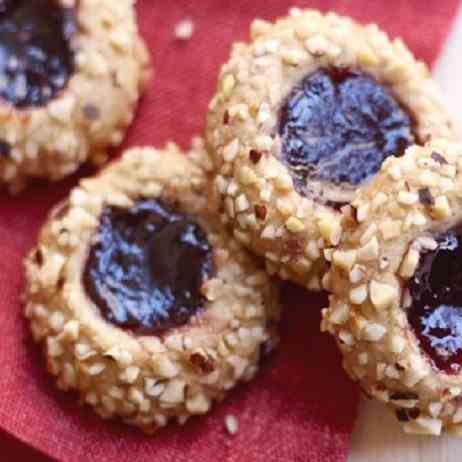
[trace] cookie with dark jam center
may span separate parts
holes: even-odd
[[[0,1],[0,97],[19,108],[31,106],[43,106],[65,87],[74,70],[74,56],[71,46],[71,39],[76,30],[75,10],[68,8],[62,8],[55,0],[19,0],[11,1]]]
[[[462,365],[462,226],[460,225],[437,237],[438,246],[436,250],[421,255],[419,266],[409,284],[409,288],[412,299],[412,305],[408,311],[408,319],[424,350],[438,368],[450,374],[458,373]]]
[[[129,209],[107,207],[102,213],[97,243],[92,246],[84,272],[84,283],[88,294],[100,310],[104,318],[115,325],[132,331],[137,334],[157,334],[170,328],[183,325],[204,306],[205,300],[201,291],[202,286],[214,271],[212,256],[212,249],[202,228],[189,217],[175,211],[170,207],[157,200],[142,200]]]
[[[401,156],[407,147],[414,142],[411,117],[400,105],[389,90],[380,84],[373,78],[361,72],[331,68],[319,70],[303,79],[291,92],[283,105],[280,115],[279,132],[282,143],[282,160],[286,163],[293,178],[295,187],[300,194],[306,195],[310,188],[310,180],[326,182],[336,185],[344,185],[348,188],[359,186],[378,172],[383,161],[390,155]]]

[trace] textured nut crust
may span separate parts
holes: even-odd
[[[359,382],[366,394],[387,403],[396,410],[406,432],[439,434],[443,428],[462,434],[462,403],[458,397],[462,392],[462,374],[450,375],[436,369],[420,347],[405,311],[413,303],[406,285],[417,269],[420,254],[435,247],[434,235],[444,231],[462,221],[462,146],[438,139],[422,147],[410,147],[403,158],[391,158],[385,161],[380,172],[368,186],[360,190],[353,204],[358,211],[362,210],[360,222],[350,222],[348,237],[332,256],[332,265],[329,278],[332,292],[329,308],[323,311],[322,328],[333,334],[344,356],[344,366],[351,377]],[[435,201],[419,200],[419,191],[428,188]]]
[[[278,319],[278,289],[241,246],[224,231],[214,212],[208,208],[206,197],[203,193],[206,181],[203,168],[211,165],[205,154],[202,141],[198,140],[188,161],[172,143],[162,152],[148,148],[131,150],[96,177],[81,181],[80,186],[73,190],[67,203],[56,208],[42,230],[37,247],[26,260],[27,282],[26,311],[35,340],[43,342],[49,371],[56,376],[59,389],[77,389],[83,403],[90,404],[103,418],[118,417],[150,433],[163,426],[173,417],[183,424],[191,415],[208,413],[213,401],[222,399],[226,392],[242,380],[249,380],[256,374],[261,351],[273,348],[276,342],[275,323]],[[205,230],[214,252],[216,275],[205,284],[203,290],[208,301],[203,311],[194,317],[184,326],[170,330],[161,336],[135,336],[106,322],[86,294],[82,281],[82,274],[89,247],[98,227],[100,214],[104,205],[128,207],[139,197],[160,197],[167,201],[175,201],[178,208],[195,217]]]
[[[254,21],[251,27],[252,42],[248,44],[238,43],[233,48],[230,61],[223,66],[218,83],[218,92],[211,102],[208,118],[207,145],[214,158],[218,172],[215,187],[222,202],[223,216],[234,226],[235,236],[258,254],[266,256],[270,270],[312,289],[318,288],[325,268],[325,249],[340,242],[342,229],[341,214],[333,209],[316,203],[312,198],[303,198],[294,189],[292,179],[281,160],[281,143],[277,132],[279,109],[292,88],[305,76],[322,67],[339,66],[362,70],[390,88],[401,103],[410,110],[415,117],[417,135],[422,143],[433,137],[453,137],[449,119],[440,101],[439,90],[430,78],[427,67],[421,62],[417,62],[400,39],[392,41],[375,25],[361,26],[350,19],[332,14],[323,15],[317,11],[293,9],[290,16],[279,20],[274,24],[259,20]]]
[[[24,187],[28,177],[35,177],[58,180],[72,173],[85,161],[100,163],[107,159],[106,148],[117,145],[122,141],[126,128],[131,122],[142,87],[149,75],[149,57],[143,41],[139,35],[132,0],[56,0],[64,6],[76,8],[78,29],[71,44],[75,54],[75,70],[65,89],[45,106],[18,109],[6,102],[0,102],[0,139],[10,144],[12,149],[8,156],[0,156],[0,186],[5,183],[12,193]]]

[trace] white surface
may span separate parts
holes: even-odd
[[[361,403],[359,415],[352,438],[352,447],[349,462],[462,462],[462,439],[445,436],[440,438],[434,437],[410,436],[402,433],[393,414],[381,404],[364,399]],[[439,81],[443,88],[446,102],[451,111],[462,135],[462,8],[455,22],[452,32],[434,71],[435,78]],[[426,2],[422,0],[422,8]]]
[[[361,403],[359,417],[352,438],[349,462],[462,462],[462,439],[446,436],[441,437],[419,436],[403,434],[392,412],[379,403],[364,399]]]
[[[454,117],[462,135],[462,41],[462,7],[457,17],[445,48],[434,68],[434,76],[441,86],[443,90],[446,104]]]

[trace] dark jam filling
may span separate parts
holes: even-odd
[[[99,308],[103,317],[115,325],[141,335],[148,334],[157,334],[170,328],[183,325],[204,306],[205,300],[201,292],[204,283],[213,273],[212,249],[202,228],[188,217],[176,212],[168,206],[156,200],[142,200],[129,209],[109,207],[103,211],[99,229],[98,241],[91,249],[83,276],[87,293]]]
[[[283,160],[289,168],[297,190],[301,195],[306,195],[310,180],[318,180],[340,185],[345,183],[356,187],[377,173],[384,160],[391,155],[401,156],[407,147],[414,142],[411,117],[397,102],[390,91],[371,77],[363,73],[334,68],[320,70],[306,77],[292,90],[281,110],[279,132],[282,142],[282,150]]]
[[[74,70],[74,56],[71,48],[70,41],[76,29],[74,9],[61,8],[55,0],[0,0],[0,97],[20,108],[30,106],[40,106],[44,105],[66,86],[67,82]]]
[[[430,251],[422,255],[417,271],[409,283],[409,288],[413,303],[408,312],[408,319],[424,350],[438,368],[449,374],[454,374],[459,372],[462,365],[462,224],[437,237],[438,246],[435,251]]]

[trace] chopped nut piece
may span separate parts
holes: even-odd
[[[368,293],[367,292],[367,287],[366,285],[362,285],[357,287],[350,290],[349,298],[352,303],[355,304],[359,305],[363,303],[367,298]]]
[[[305,226],[303,222],[297,218],[293,217],[291,217],[286,221],[286,226],[289,231],[293,233],[299,233],[305,230]]]
[[[393,239],[399,236],[401,232],[401,222],[397,220],[388,220],[383,222],[380,226],[380,230],[384,239],[387,240]]]
[[[165,403],[174,404],[178,404],[184,402],[184,396],[186,383],[181,380],[173,380],[168,382],[163,392],[160,396],[160,400]]]
[[[431,158],[442,165],[446,164],[448,163],[446,159],[440,154],[435,151],[431,154]]]
[[[261,152],[254,149],[251,149],[249,153],[250,160],[255,164],[257,164],[260,160],[262,158],[262,154]]]
[[[370,284],[370,294],[371,300],[375,307],[379,310],[383,310],[389,307],[392,303],[398,299],[399,294],[397,288],[389,285],[377,282],[373,280]]]
[[[420,203],[424,205],[433,205],[435,201],[429,188],[428,187],[419,189],[418,194]]]
[[[350,282],[354,284],[360,283],[366,273],[366,269],[364,266],[356,264],[352,269],[350,272],[349,277]]]
[[[400,270],[400,275],[406,278],[411,278],[414,274],[417,268],[420,258],[419,252],[411,248],[406,255],[402,263]]]
[[[378,228],[376,224],[372,223],[373,224],[369,225],[362,235],[360,239],[360,243],[363,245],[370,241],[374,236],[377,232]]]
[[[369,261],[377,259],[379,255],[379,246],[378,241],[376,237],[374,237],[366,244],[362,247],[358,249],[357,253],[357,257],[359,261]]]
[[[235,202],[235,209],[237,213],[240,213],[247,210],[250,206],[249,202],[244,194],[242,194],[238,196]]]
[[[326,216],[321,217],[318,223],[319,229],[322,236],[329,242],[333,245],[337,245],[340,240],[342,230],[341,221],[341,217],[333,217],[329,215],[324,215]]]
[[[406,191],[400,191],[398,195],[398,200],[401,204],[406,205],[412,205],[416,204],[419,199],[419,195],[415,193],[413,193]]]
[[[255,204],[255,214],[258,220],[264,221],[266,219],[267,215],[267,209],[265,205],[261,204],[257,204],[256,206]]]
[[[392,335],[390,338],[390,350],[394,353],[398,354],[404,351],[406,345],[406,341],[403,337],[396,335]]]
[[[370,204],[365,204],[356,209],[356,218],[359,223],[363,222],[366,220],[369,213],[370,206],[368,205]]]
[[[193,397],[188,399],[186,403],[186,407],[191,414],[205,414],[209,411],[211,404],[209,399],[203,394],[197,394]]]
[[[426,417],[420,417],[415,420],[404,424],[403,429],[405,433],[418,434],[437,435],[441,434],[442,425],[442,421],[438,419],[434,419]]]
[[[231,162],[235,159],[239,152],[240,147],[238,139],[235,139],[223,149],[223,157],[226,162]]]
[[[189,40],[192,36],[194,32],[194,23],[189,19],[185,19],[178,23],[175,27],[175,36],[177,39],[184,40]]]
[[[348,305],[347,305],[343,303],[340,303],[334,307],[331,311],[329,315],[329,319],[332,323],[340,325],[345,323],[348,320],[349,316],[349,310]]]
[[[344,344],[349,346],[354,345],[355,341],[353,336],[350,331],[345,330],[341,330],[339,333],[339,338]]]
[[[383,326],[379,324],[373,323],[371,323],[366,325],[363,332],[363,338],[368,341],[374,341],[372,342],[378,341],[383,338],[386,332],[386,328]]]
[[[225,418],[225,427],[227,431],[230,435],[234,435],[238,432],[239,426],[239,425],[238,421],[236,417],[232,415],[227,415]]]
[[[356,261],[356,252],[352,250],[346,251],[337,250],[333,254],[333,263],[347,271],[348,271],[352,268]]]
[[[445,219],[451,216],[451,208],[448,201],[447,197],[443,196],[438,196],[435,200],[433,208],[433,215],[438,219]]]

